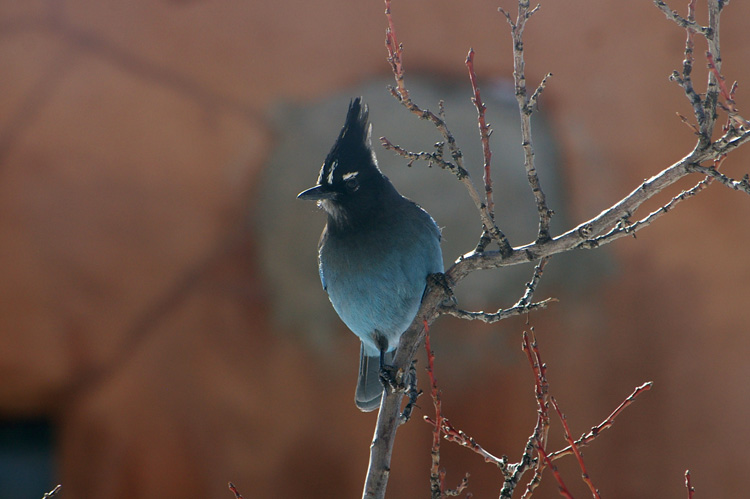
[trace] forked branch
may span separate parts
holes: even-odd
[[[536,261],[543,262],[552,255],[576,249],[592,249],[643,229],[685,200],[704,190],[712,181],[750,195],[750,180],[747,174],[740,181],[718,171],[720,162],[739,147],[750,141],[748,122],[740,115],[735,102],[736,85],[727,86],[722,75],[719,29],[721,12],[728,0],[709,0],[707,27],[695,22],[695,0],[689,0],[688,17],[682,17],[660,0],[654,2],[672,21],[686,31],[685,55],[681,72],[673,72],[673,78],[682,88],[692,107],[696,124],[691,126],[698,136],[696,146],[681,159],[638,185],[627,195],[594,217],[554,237],[548,232],[551,214],[535,168],[530,118],[550,75],[528,96],[523,48],[523,33],[526,22],[540,7],[530,8],[529,0],[519,0],[516,18],[502,11],[510,24],[513,44],[515,90],[521,117],[524,165],[539,215],[539,225],[536,240],[514,248],[494,221],[491,197],[481,198],[463,164],[463,155],[445,121],[442,109],[436,114],[414,103],[404,81],[403,47],[397,39],[389,0],[385,0],[387,21],[386,48],[396,84],[390,90],[393,96],[412,113],[433,123],[442,138],[435,151],[413,153],[384,139],[384,145],[411,161],[424,160],[451,170],[466,188],[479,213],[483,229],[482,237],[476,248],[459,257],[446,271],[443,279],[429,279],[420,309],[411,325],[401,337],[393,366],[397,371],[396,382],[406,376],[426,329],[440,314],[452,314],[466,319],[497,320],[545,306],[549,301],[531,302],[535,283],[512,308],[491,313],[462,311],[452,304],[452,289],[471,272]],[[396,430],[400,422],[400,409],[404,394],[404,390],[388,390],[383,400],[371,448],[370,463],[363,497],[384,498]],[[631,223],[642,204],[686,176],[693,174],[701,175],[701,180],[692,188],[674,195],[671,200],[660,208]],[[507,467],[512,479],[536,464],[538,476],[547,462],[574,451],[575,446],[548,454],[546,460],[535,457],[539,441],[545,441],[541,434],[530,440],[521,462],[515,468]],[[698,36],[705,38],[708,46],[709,71],[704,95],[698,92],[692,79],[695,42]],[[484,107],[474,80],[474,98],[479,117],[480,139],[489,146],[489,127],[483,120]],[[598,428],[574,442],[576,446],[585,445],[603,429],[610,426],[613,416],[629,404],[628,400]],[[720,137],[713,140],[717,118],[720,110],[726,110],[730,118]],[[488,240],[498,242],[499,250],[487,250]],[[470,51],[470,78],[474,79],[473,62],[474,53]],[[488,148],[485,152],[485,167],[491,163]],[[651,385],[638,388],[632,398]],[[531,483],[526,492],[533,490]]]

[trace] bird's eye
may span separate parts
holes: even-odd
[[[354,192],[359,189],[359,184],[358,180],[354,177],[351,177],[345,181],[345,184],[347,188],[350,192]]]

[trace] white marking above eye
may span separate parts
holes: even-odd
[[[352,178],[354,178],[360,173],[358,172],[352,172],[343,175],[343,180],[346,181]]]
[[[335,170],[338,165],[338,161],[334,160],[331,164],[329,173],[327,178],[327,182],[329,185],[333,185],[333,178]]]

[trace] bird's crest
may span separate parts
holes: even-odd
[[[371,127],[368,121],[369,112],[367,105],[362,104],[361,98],[358,97],[351,101],[344,124],[336,141],[327,156],[320,173],[318,184],[331,186],[337,181],[357,174],[360,168],[370,166],[377,168],[372,150],[370,137]]]

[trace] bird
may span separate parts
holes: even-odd
[[[318,244],[318,268],[321,282],[335,311],[348,328],[361,340],[359,373],[355,394],[355,405],[365,413],[380,407],[384,386],[381,375],[393,360],[401,336],[416,317],[430,274],[440,274],[444,271],[441,244],[441,230],[431,216],[416,203],[401,195],[379,168],[372,146],[368,107],[360,97],[351,100],[343,127],[323,163],[316,185],[298,194],[299,199],[316,201],[328,216]]]

